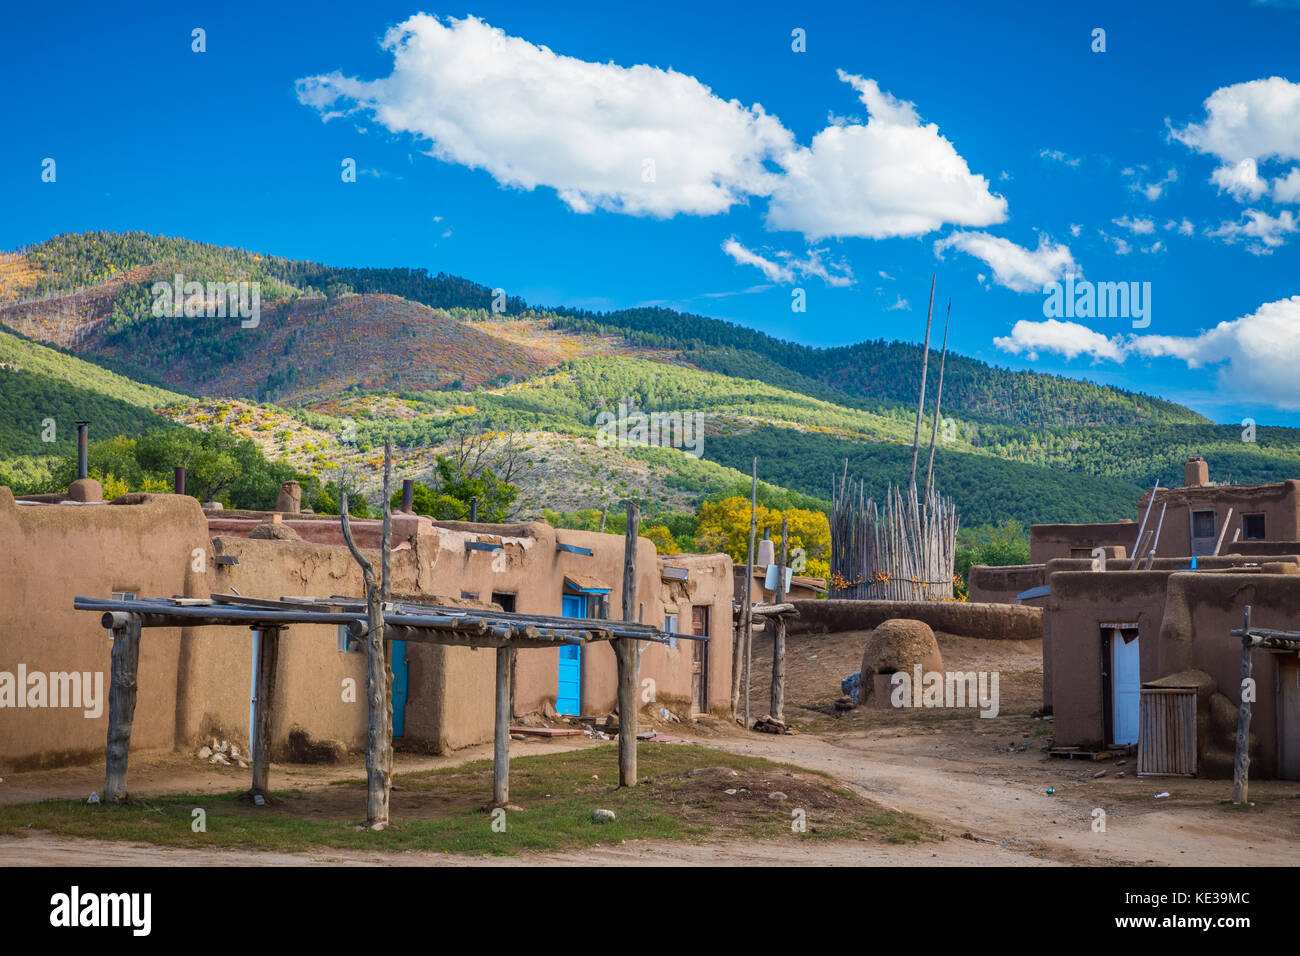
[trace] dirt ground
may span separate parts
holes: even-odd
[[[1294,866],[1300,862],[1300,785],[1293,781],[1251,781],[1252,808],[1227,808],[1231,781],[1136,776],[1136,760],[1064,760],[1046,755],[1053,722],[1031,716],[1042,700],[1040,642],[988,641],[938,634],[946,669],[999,671],[1000,713],[983,719],[973,710],[854,710],[842,715],[834,708],[842,677],[860,667],[864,632],[792,638],[788,651],[786,717],[800,732],[783,736],[749,733],[721,722],[672,724],[669,733],[726,751],[768,758],[827,773],[880,805],[921,815],[939,830],[941,840],[914,845],[838,842],[808,844],[747,839],[706,845],[647,840],[571,851],[488,858],[414,852],[390,853],[332,850],[309,853],[182,849],[74,839],[33,832],[30,836],[0,838],[0,865],[626,865],[1157,865]],[[132,756],[130,785],[135,793],[219,792],[245,787],[248,771],[210,766],[183,754]],[[11,774],[0,783],[0,802],[82,798],[102,786],[102,765]],[[364,778],[364,764],[359,757],[337,767],[275,765],[271,782],[278,789],[316,790],[336,780]],[[771,642],[755,639],[750,705],[754,718],[768,713]],[[456,765],[491,755],[487,745],[440,757],[397,754],[398,773]],[[597,744],[585,737],[511,741],[512,755],[563,751]],[[1093,827],[1103,812],[1104,831]]]

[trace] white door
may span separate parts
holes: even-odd
[[[1123,633],[1119,628],[1113,630],[1111,643],[1112,659],[1111,664],[1113,720],[1113,745],[1122,746],[1138,743],[1140,720],[1140,674],[1139,641],[1135,633],[1131,632],[1131,640],[1125,641]]]

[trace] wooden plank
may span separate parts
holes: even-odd
[[[581,736],[586,733],[582,729],[572,728],[560,728],[517,726],[509,727],[509,733],[516,734],[549,738],[569,736]]]
[[[109,723],[106,748],[106,775],[103,798],[105,802],[124,802],[127,796],[126,781],[131,734],[138,689],[137,685],[141,626],[138,617],[123,615],[121,624],[112,628],[111,677],[109,695]]]
[[[273,709],[278,661],[279,639],[283,629],[279,627],[268,627],[259,631],[259,650],[256,676],[254,709],[252,786],[251,795],[267,796],[269,789],[269,775],[272,741],[271,718]]]

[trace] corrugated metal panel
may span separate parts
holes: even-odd
[[[1142,688],[1140,704],[1140,729],[1138,763],[1138,775],[1177,775],[1194,776],[1196,771],[1196,690],[1189,689]]]

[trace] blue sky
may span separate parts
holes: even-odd
[[[200,4],[15,8],[0,39],[8,91],[0,110],[0,248],[10,249],[66,231],[139,229],[343,265],[418,266],[465,276],[534,302],[602,309],[657,303],[723,318],[813,345],[923,336],[929,276],[938,271],[938,305],[953,300],[952,350],[998,364],[1056,372],[1166,396],[1223,422],[1300,425],[1300,174],[1300,61],[1300,3],[1228,0],[1212,3],[974,5],[626,5]],[[1149,326],[1122,317],[1046,317],[1042,285],[1071,273],[1088,282],[1150,282]],[[386,31],[405,23],[402,49],[383,47]],[[56,182],[40,181],[44,158],[56,160]],[[356,160],[357,182],[342,182],[343,159]],[[192,29],[205,30],[206,52],[193,52]],[[1105,30],[1105,52],[1093,52],[1095,28]],[[791,311],[799,289],[807,310]]]

